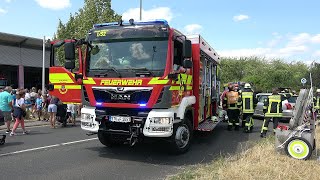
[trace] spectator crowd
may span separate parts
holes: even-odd
[[[58,98],[49,94],[46,89],[43,94],[42,89],[37,89],[34,87],[30,89],[13,89],[9,85],[3,89],[0,90],[0,111],[1,115],[4,119],[7,128],[6,133],[12,136],[16,135],[16,130],[20,124],[24,134],[28,134],[30,132],[25,129],[24,119],[32,119],[34,120],[50,122],[51,128],[56,128],[56,123],[58,108],[62,103]],[[67,113],[67,121],[73,125],[75,125],[75,121],[76,117],[80,114],[80,109],[78,105],[73,104],[69,104],[66,106],[64,106]],[[12,129],[11,128],[11,122],[15,122]]]

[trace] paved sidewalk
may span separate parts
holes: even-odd
[[[36,119],[31,119],[27,120],[26,118],[25,123],[25,127],[29,127],[42,126],[48,125],[49,127],[50,123],[49,121],[39,121]],[[6,129],[6,125],[2,125],[1,127],[0,125],[0,130],[4,130]],[[80,122],[80,117],[77,117],[76,120],[76,122]],[[14,122],[11,122],[11,129],[13,126]],[[60,122],[55,123],[57,124]],[[20,128],[20,124],[19,127],[17,128]]]

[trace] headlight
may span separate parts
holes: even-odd
[[[156,124],[172,124],[173,118],[169,117],[153,117],[152,120],[153,123]]]

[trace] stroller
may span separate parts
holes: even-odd
[[[66,127],[67,125],[67,118],[68,120],[67,111],[67,105],[65,104],[58,104],[57,107],[57,111],[56,118],[58,122],[62,123],[62,127]]]
[[[0,132],[0,145],[6,144],[5,143],[6,135],[5,134],[1,134]],[[4,121],[4,117],[2,112],[0,109],[0,126],[1,126],[5,124]]]

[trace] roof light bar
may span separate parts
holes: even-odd
[[[139,25],[146,25],[159,24],[168,25],[168,22],[166,20],[162,19],[154,19],[156,20],[140,21],[135,21],[130,23],[129,21],[125,21],[124,20],[123,25],[132,25],[130,24]],[[96,28],[110,26],[118,26],[120,25],[119,22],[111,22],[107,23],[104,23],[96,24],[95,23],[93,27]]]

